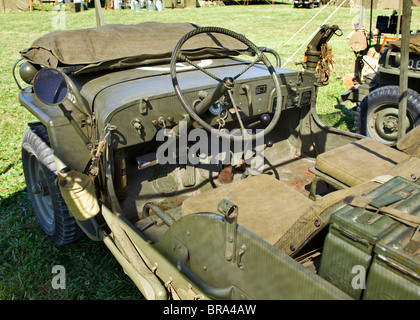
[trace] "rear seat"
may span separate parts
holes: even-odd
[[[390,170],[396,165],[406,160],[411,157],[420,157],[420,126],[414,129],[404,136],[397,144],[396,148],[391,147],[370,139],[363,139],[337,148],[326,152],[317,156],[315,165],[309,170],[316,175],[311,187],[310,197],[315,200],[316,194],[316,187],[319,181],[324,181],[337,189],[342,189],[358,185],[384,174]]]

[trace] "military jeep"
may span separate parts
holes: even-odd
[[[189,23],[169,24],[148,22],[135,25],[107,25],[93,29],[58,31],[43,36],[22,52],[22,59],[14,65],[14,74],[19,72],[20,102],[40,120],[29,124],[22,141],[22,160],[28,193],[42,229],[56,245],[70,244],[85,234],[94,241],[102,241],[147,299],[375,299],[384,298],[419,299],[420,205],[418,132],[414,130],[394,149],[360,135],[328,127],[316,115],[317,88],[322,85],[318,72],[321,50],[340,28],[323,25],[307,47],[303,71],[281,68],[279,55],[271,49],[257,46],[241,34],[218,27],[198,27]]]

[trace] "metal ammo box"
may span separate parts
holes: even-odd
[[[375,255],[372,264],[370,268],[365,291],[363,295],[363,299],[367,299],[382,300],[386,299],[399,300],[420,299],[420,232],[411,227],[401,225],[378,242],[374,249]]]
[[[396,290],[396,285],[400,291],[399,298],[408,299],[420,299],[419,275],[420,257],[420,236],[415,228],[406,226],[390,217],[381,213],[381,208],[390,206],[415,216],[420,216],[420,185],[399,177],[395,177],[364,195],[363,198],[370,199],[369,208],[347,204],[342,207],[332,214],[329,232],[325,240],[320,267],[319,275],[356,299],[379,299],[387,296],[391,297]],[[411,283],[407,287],[405,282]]]

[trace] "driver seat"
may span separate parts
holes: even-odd
[[[320,224],[304,217],[306,212],[312,206],[313,201],[292,187],[268,174],[261,174],[218,187],[186,199],[182,205],[182,217],[193,213],[210,212],[215,212],[219,202],[224,199],[226,199],[238,206],[238,216],[237,223],[247,229],[277,248],[282,249],[283,244],[282,237],[286,235],[292,228],[302,224],[302,218],[304,226],[309,225],[316,229],[320,229]],[[294,243],[294,248],[299,248],[301,243]],[[305,239],[302,238],[301,242],[303,243]]]

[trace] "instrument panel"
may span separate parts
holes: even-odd
[[[166,128],[176,128],[180,121],[187,121],[189,125],[196,126],[180,102],[174,91],[170,74],[160,69],[164,67],[155,67],[159,74],[113,84],[102,90],[95,98],[95,107],[99,131],[107,124],[111,124],[117,127],[112,144],[115,148],[126,147],[141,143],[152,141],[159,130]],[[245,126],[257,126],[261,115],[272,114],[277,103],[273,80],[265,66],[256,64],[235,81],[230,95],[226,94],[211,105],[200,117],[216,129],[226,128],[239,128],[238,113]],[[182,94],[191,107],[197,106],[207,95],[212,94],[218,82],[201,71],[189,68],[177,70],[177,78]],[[301,98],[292,87],[299,77],[299,71],[277,68],[280,79],[283,100],[281,109],[296,107],[299,105]],[[247,63],[236,63],[235,64],[221,65],[212,68],[211,73],[221,78],[237,74],[246,67]],[[153,67],[136,68],[142,71],[154,72]],[[309,100],[302,95],[303,100]]]

